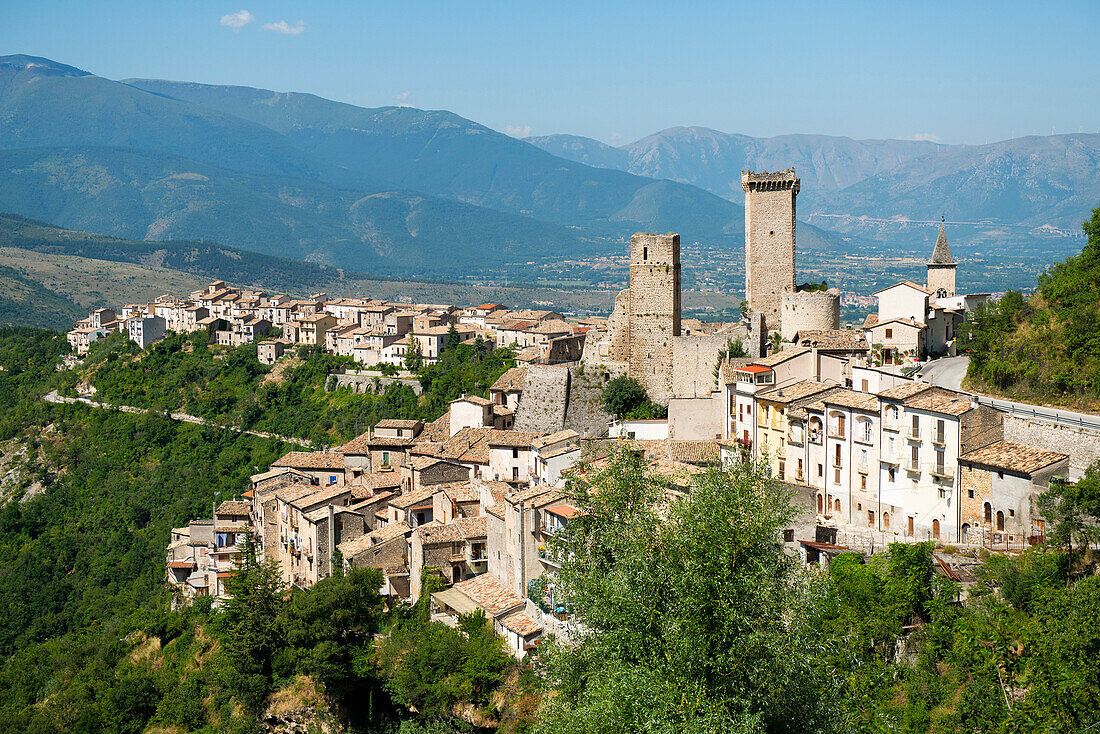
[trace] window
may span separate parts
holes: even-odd
[[[794,542],[794,529],[784,529],[783,533],[784,535],[784,542],[790,543]]]
[[[969,499],[973,499],[975,497],[975,493],[973,488],[971,488],[967,490],[968,497]]]
[[[801,480],[803,477],[803,460],[798,458],[797,463],[797,478]]]
[[[834,448],[834,466],[839,467],[841,464],[841,445],[837,444]]]
[[[868,392],[869,384],[867,379],[862,379],[861,382],[861,391],[864,392]]]
[[[823,466],[820,462],[817,465],[817,474],[818,478],[822,478],[823,476]]]
[[[857,510],[862,510],[862,505],[861,503],[857,503]]]
[[[778,480],[785,480],[785,462],[780,461],[778,465]]]
[[[512,467],[512,480],[514,481],[518,481],[519,479],[519,468],[517,467]]]
[[[992,521],[992,512],[990,503],[986,502],[983,506],[983,512],[984,522],[989,523]]]
[[[643,261],[646,261],[648,258],[648,247],[643,247]]]
[[[818,514],[823,514],[823,501],[822,497],[819,493],[817,496],[817,510]]]
[[[888,470],[888,482],[894,482],[896,475],[896,470],[891,466]]]
[[[945,443],[945,421],[940,418],[937,422],[935,439],[934,440],[939,443]]]
[[[875,528],[875,514],[873,510],[868,510],[867,513],[868,527]]]
[[[841,469],[837,468],[834,473],[834,483],[838,485],[841,483]]]
[[[910,469],[917,469],[919,466],[919,446],[911,446],[911,462]]]
[[[860,478],[861,491],[862,490],[866,490],[867,488],[867,476],[863,474]]]
[[[912,415],[911,436],[915,438],[919,437],[919,416],[915,414]]]
[[[834,500],[834,509],[837,514],[841,513],[841,501],[839,498]]]
[[[893,332],[892,328],[886,328],[885,331],[885,338],[889,339],[893,337]]]
[[[387,450],[382,453],[382,460],[383,466],[389,466],[390,462],[390,454]]]
[[[519,452],[518,448],[513,448],[512,451],[512,458],[515,459],[519,457]]]
[[[1009,515],[1010,517],[1014,517],[1014,509],[1010,509],[1009,511]]]

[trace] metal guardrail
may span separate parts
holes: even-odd
[[[1100,432],[1100,416],[1093,418],[1052,408],[1044,408],[1037,406],[1026,406],[1010,401],[982,396],[974,396],[975,400],[980,404],[1007,412],[1011,415],[1021,415],[1057,424],[1086,428]]]

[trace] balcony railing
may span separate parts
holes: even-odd
[[[899,422],[894,421],[890,421],[888,420],[883,422],[883,429],[888,431],[897,432],[901,430]]]
[[[949,479],[953,478],[953,468],[946,465],[935,465],[931,472],[936,477],[944,479]]]
[[[933,433],[932,442],[939,445],[944,445],[946,442],[945,432],[937,431]]]
[[[906,431],[906,435],[909,440],[920,441],[921,437],[919,428],[911,428]]]
[[[915,462],[911,460],[907,460],[904,465],[906,470],[909,472],[918,473],[921,471],[919,462]]]

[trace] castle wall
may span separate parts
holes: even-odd
[[[724,412],[724,391],[716,391],[707,396],[686,398],[674,397],[669,404],[668,430],[670,439],[681,440],[715,440],[721,437]]]
[[[709,397],[712,392],[717,389],[717,381],[714,374],[719,352],[727,347],[727,342],[735,335],[725,334],[707,334],[701,335],[680,336],[673,340],[672,370],[672,386],[673,396],[677,398],[688,398]]]
[[[742,172],[742,184],[745,194],[746,270],[746,298],[751,309],[763,314],[769,331],[778,330],[781,317],[781,304],[783,291],[794,288],[795,268],[795,203],[800,184],[792,169],[775,173]]]
[[[667,404],[672,395],[672,370],[673,340],[680,335],[680,285],[679,234],[657,235],[639,233],[631,237],[629,308],[629,374],[643,385],[654,402]]]
[[[838,289],[830,289],[826,291],[806,292],[787,291],[782,294],[781,325],[781,336],[784,341],[791,341],[799,331],[810,330],[834,330],[840,327],[840,295]]]
[[[517,409],[514,426],[515,430],[536,431],[551,433],[561,430],[564,423],[569,397],[569,368],[564,365],[533,365],[528,366],[522,395]]]

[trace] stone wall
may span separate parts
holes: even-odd
[[[724,391],[716,391],[709,396],[685,398],[674,397],[669,404],[668,430],[670,439],[681,440],[715,440],[721,438],[724,403]]]
[[[380,383],[384,387],[392,383],[398,383],[411,387],[418,396],[423,391],[420,382],[414,379],[406,379],[383,376],[379,374],[335,374],[330,377],[335,377],[335,381],[326,380],[326,390],[331,391],[338,388],[346,387],[353,392],[363,394],[373,390],[373,383],[376,378]]]
[[[834,330],[840,328],[840,292],[836,288],[825,291],[786,291],[782,294],[781,329],[781,336],[784,341],[792,341],[799,331],[810,330]]]
[[[929,263],[927,267],[926,287],[935,293],[943,290],[948,298],[956,295],[956,265],[952,264],[935,264]]]
[[[677,337],[673,341],[672,368],[672,393],[674,398],[690,398],[709,397],[712,392],[717,389],[717,380],[714,373],[720,351],[726,349],[728,341],[740,337],[728,334],[704,334]]]
[[[657,235],[639,233],[631,237],[629,304],[629,375],[640,382],[646,389],[652,401],[666,405],[672,395],[672,366],[673,340],[680,335],[680,285],[679,234]]]
[[[564,423],[569,395],[569,368],[564,365],[530,365],[526,374],[524,388],[517,411],[514,426],[515,430],[540,431],[550,433],[560,430]]]
[[[563,428],[571,429],[584,436],[602,436],[606,431],[611,417],[602,408],[602,391],[606,382],[623,373],[622,368],[595,367],[589,366],[570,366],[570,382],[569,397]]]
[[[782,295],[787,289],[793,289],[795,273],[795,204],[800,184],[792,168],[778,173],[742,172],[742,185],[745,192],[746,271],[746,297],[752,310],[763,314],[769,331],[779,330]]]
[[[547,351],[546,362],[550,364],[573,362],[580,360],[583,354],[586,340],[586,333],[577,335],[561,337],[551,340]]]
[[[1038,421],[1023,417],[1009,414],[1004,417],[1004,440],[1031,446],[1035,448],[1069,454],[1069,479],[1075,481],[1083,475],[1086,468],[1100,458],[1100,432],[1081,427],[1071,427]]]

